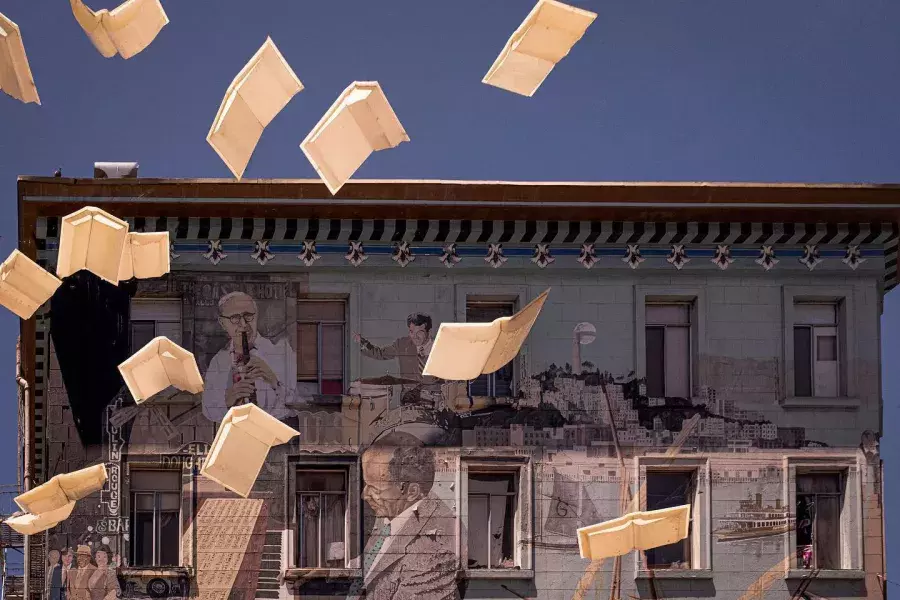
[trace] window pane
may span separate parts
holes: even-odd
[[[511,568],[515,566],[513,553],[514,513],[515,496],[490,496],[491,545],[490,558],[492,568]]]
[[[469,494],[503,494],[515,491],[515,482],[516,476],[512,473],[469,473]]]
[[[693,472],[648,472],[646,480],[647,510],[657,510],[692,503],[693,495]],[[691,535],[687,539],[673,544],[656,548],[646,551],[648,567],[653,568],[690,568],[690,553]]]
[[[178,345],[182,345],[182,328],[180,322],[156,322],[156,335],[166,337]]]
[[[131,352],[135,353],[142,348],[156,337],[156,333],[155,322],[151,321],[131,321]]]
[[[665,355],[664,346],[665,332],[664,328],[656,327],[646,327],[646,385],[647,397],[659,398],[665,396]]]
[[[172,566],[179,565],[180,524],[179,519],[179,513],[171,511],[164,511],[160,513],[159,554],[159,565]]]
[[[337,494],[329,494],[323,496],[325,507],[322,520],[322,530],[323,556],[328,567],[333,568],[339,568],[344,566],[345,551],[344,540],[344,529],[346,509],[344,496]]]
[[[329,321],[344,321],[345,315],[345,302],[340,300],[317,301],[309,300],[300,300],[297,307],[298,321],[310,321],[314,322]]]
[[[489,497],[485,495],[469,495],[469,504],[468,535],[469,568],[486,568],[488,564],[488,511]]]
[[[489,302],[467,301],[466,312],[466,322],[491,322],[496,319],[502,317],[514,315],[514,303],[510,302]]]
[[[812,546],[813,534],[813,522],[815,511],[815,496],[809,495],[798,495],[796,505],[796,534],[797,562],[798,568],[813,568],[813,550]],[[798,490],[799,492],[800,479],[798,476]]]
[[[799,397],[812,397],[812,350],[811,329],[807,327],[794,327],[794,354],[795,394]]]
[[[833,326],[837,324],[837,306],[834,304],[819,304],[799,303],[794,305],[794,322],[798,324],[811,325],[831,325]]]
[[[154,535],[153,526],[153,513],[136,512],[134,516],[133,522],[131,527],[133,536],[132,545],[134,557],[134,564],[137,566],[153,566],[153,539]]]
[[[135,469],[130,472],[130,490],[135,491],[181,491],[181,471],[171,470],[139,470]]]
[[[819,331],[817,331],[816,340],[816,362],[830,362],[837,361],[837,339],[836,335],[821,335]]]
[[[841,475],[838,473],[814,473],[810,474],[797,475],[796,480],[796,490],[798,494],[841,494]]]
[[[130,321],[157,321],[180,322],[182,314],[182,300],[179,298],[168,299],[148,298],[141,299],[135,298],[131,300],[130,315]]]
[[[147,511],[151,512],[155,510],[154,499],[154,494],[150,493],[146,494],[133,494],[133,509],[139,511]]]
[[[690,315],[691,305],[686,303],[678,304],[646,304],[645,320],[647,324],[686,325],[690,325]]]
[[[300,545],[300,568],[314,568],[319,566],[319,494],[302,494],[299,499]]]
[[[297,355],[298,364],[297,375],[298,379],[317,379],[318,375],[318,326],[314,324],[298,324]]]
[[[181,498],[180,494],[168,493],[158,494],[160,504],[159,508],[163,511],[180,511],[181,502]]]
[[[332,380],[337,380],[341,379],[343,375],[344,357],[344,348],[345,342],[343,325],[327,325],[322,325],[322,363],[323,377]]]
[[[344,384],[343,380],[324,380],[323,378],[321,386],[321,394],[326,395],[340,395],[344,393]]]
[[[687,398],[691,397],[690,386],[690,327],[666,327],[665,332],[665,396]]]
[[[336,472],[307,470],[298,472],[297,481],[297,488],[298,492],[315,492],[326,491],[333,492],[345,490],[345,482],[346,478],[345,473]]]
[[[838,496],[824,496],[820,495],[816,497],[815,546],[817,568],[826,569],[841,569],[840,542],[840,500]]]

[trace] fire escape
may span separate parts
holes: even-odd
[[[16,532],[4,524],[0,523],[0,600],[19,600],[24,598],[24,536]],[[5,519],[18,509],[12,499],[20,493],[18,484],[0,485],[0,520]]]

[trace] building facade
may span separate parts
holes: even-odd
[[[446,182],[351,182],[333,199],[321,183],[22,178],[19,182],[20,250],[53,271],[62,216],[91,204],[127,220],[133,231],[170,231],[171,274],[163,278],[107,284],[85,271],[72,276],[21,331],[26,486],[103,461],[111,476],[102,492],[79,502],[71,518],[41,536],[28,537],[27,594],[29,599],[110,600],[118,598],[282,599],[294,597],[449,598],[690,598],[883,597],[882,468],[877,446],[882,426],[879,326],[883,294],[897,284],[899,188],[884,187],[657,184],[517,184]],[[499,372],[464,383],[421,376],[422,368],[441,322],[491,321],[513,313],[549,287],[550,297],[518,357]],[[302,432],[290,443],[272,449],[250,498],[239,498],[198,473],[227,407],[249,392],[263,409]],[[692,504],[691,535],[682,543],[594,563],[580,559],[575,530],[630,511]],[[115,367],[151,339],[162,334],[194,353],[205,383],[202,395],[170,389],[137,406]],[[247,336],[255,380],[239,381],[235,355]]]

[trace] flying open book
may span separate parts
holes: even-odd
[[[691,505],[683,505],[675,507],[657,510],[631,513],[621,517],[586,527],[577,530],[579,547],[582,558],[593,560],[624,555],[634,550],[647,550],[671,544],[687,538],[689,529]]]
[[[128,223],[98,208],[89,206],[63,217],[58,251],[57,272],[58,277],[65,277],[85,268],[113,285],[118,285],[119,269],[128,232]]]
[[[286,443],[300,433],[267,413],[254,404],[246,404],[232,407],[225,416],[210,448],[201,470],[203,475],[245,498],[249,495],[270,450],[274,446]]]
[[[135,401],[139,404],[171,385],[181,390],[197,395],[203,391],[203,381],[199,372],[194,355],[162,335],[155,338],[118,366],[120,372]]]
[[[70,473],[55,476],[48,481],[16,497],[15,502],[27,514],[11,517],[5,521],[10,527],[23,534],[30,535],[47,529],[67,518],[71,513],[76,501],[100,490],[107,480],[107,473],[104,464],[100,464]]]
[[[540,0],[510,38],[484,78],[483,83],[526,96],[531,97],[559,61],[563,59],[584,34],[586,30],[597,17],[596,13],[570,6],[554,0]]]
[[[480,375],[494,372],[510,362],[516,356],[535,322],[549,293],[549,288],[512,317],[501,317],[489,323],[441,323],[422,374],[449,380],[468,380],[476,378]]]
[[[126,239],[120,264],[118,277],[121,282],[134,278],[141,279],[160,277],[168,273],[170,269],[170,254],[169,231],[164,232],[157,232],[139,233],[129,232]]]
[[[0,13],[0,90],[11,96],[25,103],[32,103],[41,104],[27,57],[19,28],[16,24]]]
[[[128,59],[144,50],[156,37],[169,20],[159,0],[128,0],[111,11],[102,9],[95,12],[85,5],[82,0],[69,0],[75,18],[99,52],[108,59],[119,53],[123,59]]]
[[[0,266],[0,303],[22,319],[30,319],[40,306],[49,299],[63,282],[16,249],[9,256]]]
[[[265,128],[296,94],[303,90],[303,85],[275,45],[270,37],[265,42],[229,85],[206,139],[237,179],[241,178],[260,139]]]
[[[301,148],[330,191],[334,195],[365,161],[372,152],[392,148],[409,139],[378,82],[353,82],[341,94],[301,144]]]

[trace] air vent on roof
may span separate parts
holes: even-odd
[[[137,178],[139,165],[135,162],[94,162],[94,178]]]

